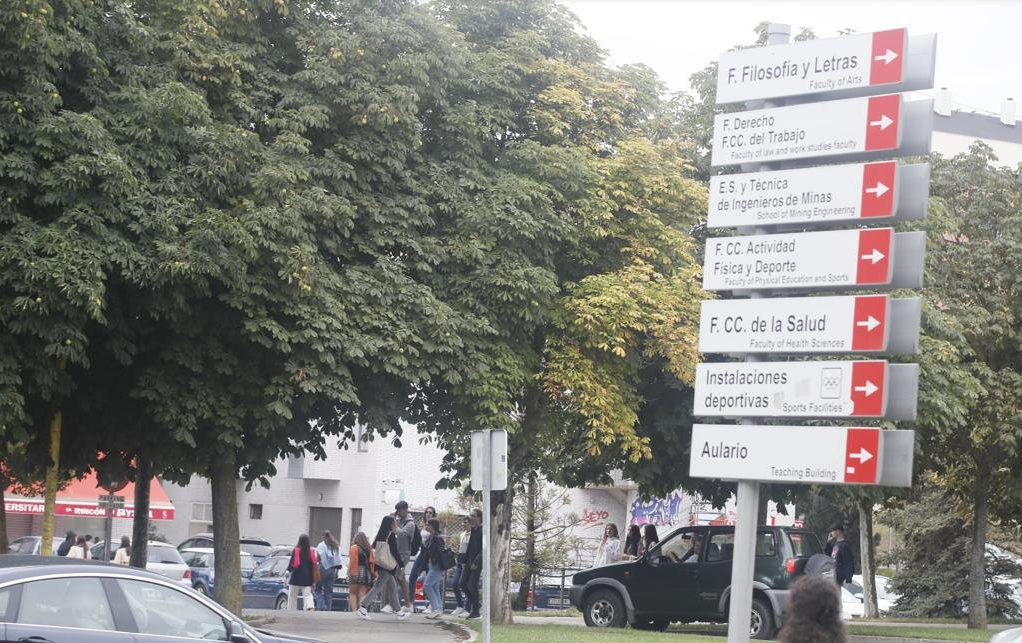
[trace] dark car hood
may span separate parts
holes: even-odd
[[[626,568],[633,567],[640,562],[631,559],[626,561],[620,561],[584,570],[575,574],[572,578],[573,584],[584,584],[594,577],[608,575],[614,577],[620,573],[621,568]]]
[[[256,629],[265,643],[323,643],[321,640],[270,631],[262,629]]]

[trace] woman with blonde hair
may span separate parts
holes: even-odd
[[[351,612],[357,612],[361,607],[364,598],[369,591],[376,577],[375,556],[367,537],[364,532],[360,531],[355,536],[349,551],[349,572],[348,576],[349,594],[349,608]]]

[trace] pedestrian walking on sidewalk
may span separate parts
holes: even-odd
[[[361,607],[366,596],[373,584],[373,580],[376,576],[375,559],[373,550],[364,532],[358,531],[349,550],[348,584],[349,588],[349,608],[351,612],[357,612]]]
[[[400,570],[397,576],[398,585],[404,601],[403,611],[414,614],[414,585],[409,586],[404,572],[412,556],[417,553],[421,543],[420,533],[414,519],[409,513],[409,507],[407,502],[402,500],[395,505],[396,533],[395,533],[399,557],[398,559]]]
[[[479,585],[483,561],[482,530],[482,511],[478,508],[473,508],[470,513],[471,528],[468,547],[466,551],[465,569],[461,581],[461,587],[466,597],[465,609],[468,613],[465,618],[479,618],[480,602],[480,589]]]
[[[458,617],[464,617],[470,613],[464,609],[465,605],[464,595],[461,589],[461,579],[464,571],[465,559],[466,554],[469,543],[471,531],[471,525],[469,517],[463,517],[462,522],[463,530],[459,538],[458,551],[456,558],[456,565],[452,581],[452,586],[456,602],[456,608],[451,614]]]
[[[408,577],[408,587],[414,592],[418,580],[422,573],[428,571],[428,562],[425,556],[425,549],[431,536],[426,526],[429,519],[436,518],[436,512],[435,508],[431,506],[427,506],[424,510],[420,525],[416,526],[419,537],[417,541],[413,534],[410,554],[415,559],[410,573]],[[417,555],[415,549],[416,541],[420,544]]]
[[[356,614],[367,621],[370,617],[364,605],[379,598],[383,602],[390,601],[381,608],[381,613],[390,614],[395,614],[400,621],[406,619],[410,613],[402,609],[398,593],[395,587],[396,578],[404,578],[403,568],[399,562],[397,539],[397,523],[395,517],[389,515],[384,517],[374,540],[373,547],[377,580],[373,587],[363,599],[363,605],[357,609]]]
[[[435,518],[429,518],[426,522],[426,530],[430,535],[419,558],[425,556],[428,571],[423,585],[423,589],[429,604],[426,618],[434,619],[444,614],[444,606],[442,592],[442,583],[445,570],[441,561],[441,554],[446,548],[446,544],[442,535],[440,522]]]
[[[126,565],[130,564],[130,540],[128,536],[122,536],[121,541],[121,546],[116,550],[113,562],[117,564]]]
[[[292,611],[297,609],[297,598],[301,593],[303,601],[303,606],[306,611],[311,611],[315,609],[313,594],[313,586],[319,582],[319,566],[316,552],[311,546],[309,535],[301,534],[292,554],[288,567],[289,571],[287,609]]]
[[[336,576],[342,565],[339,550],[339,545],[328,529],[322,533],[322,540],[315,550],[319,561],[320,581],[315,587],[316,609],[328,611],[332,610],[333,589],[336,581]]]

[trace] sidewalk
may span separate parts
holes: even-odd
[[[462,627],[449,622],[430,620],[421,615],[413,615],[404,621],[397,621],[395,617],[372,613],[372,620],[363,621],[351,612],[314,612],[259,610],[245,610],[244,615],[252,626],[270,631],[309,637],[329,643],[407,643],[411,641],[418,643],[459,643],[468,639],[468,634]]]

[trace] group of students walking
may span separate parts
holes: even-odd
[[[452,616],[478,619],[480,606],[480,577],[482,569],[482,511],[474,508],[464,520],[456,554],[447,544],[434,508],[427,507],[419,524],[411,517],[407,502],[401,501],[395,505],[395,512],[384,517],[371,543],[363,532],[358,532],[352,540],[348,560],[348,590],[349,609],[363,619],[370,619],[366,605],[379,601],[381,613],[394,615],[404,621],[414,610],[414,591],[419,578],[424,572],[423,591],[427,600],[426,618],[437,618],[444,614],[443,583],[447,571],[454,569],[452,581],[457,607]],[[343,565],[339,552],[339,545],[329,532],[324,532],[322,543],[312,549],[308,535],[302,535],[292,553],[289,569],[288,609],[296,609],[298,594],[302,595],[305,609],[331,609],[333,588],[337,572]],[[405,571],[411,561],[413,567],[406,578]]]

